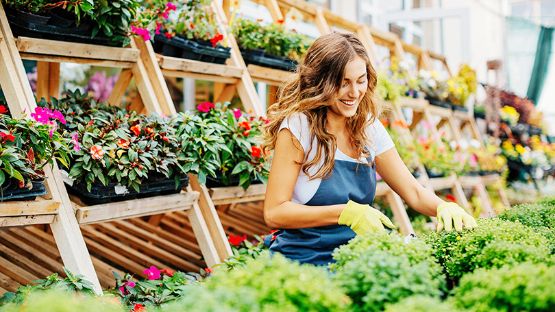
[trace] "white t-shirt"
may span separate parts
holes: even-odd
[[[292,133],[302,146],[305,154],[310,150],[307,160],[309,161],[315,157],[317,146],[317,139],[315,138],[311,141],[310,129],[308,119],[306,115],[302,113],[296,113],[283,121],[279,130],[287,128]],[[368,147],[372,158],[385,152],[394,147],[394,144],[386,130],[379,120],[376,120],[366,128],[367,136],[370,140]],[[297,203],[304,204],[308,202],[315,194],[322,180],[318,179],[309,180],[308,176],[301,170],[300,170],[293,194],[292,201]],[[337,147],[334,159],[346,161],[357,162],[357,160],[350,157],[342,152]],[[323,159],[320,164],[309,168],[309,174],[315,174],[323,163]],[[367,159],[360,159],[359,162],[367,163]],[[312,149],[309,148],[312,144]]]

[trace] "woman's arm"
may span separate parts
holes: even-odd
[[[267,225],[273,228],[301,228],[323,226],[337,224],[340,215],[346,205],[314,206],[308,206],[292,202],[291,200],[294,188],[301,169],[301,163],[304,158],[304,153],[301,145],[288,129],[284,129],[279,132],[275,147],[271,168],[269,176],[264,207],[264,218]]]
[[[395,148],[392,148],[376,157],[376,163],[377,171],[383,179],[410,207],[423,214],[430,216],[436,216],[436,208],[444,201],[437,196],[434,192],[422,186],[414,177],[403,162]]]

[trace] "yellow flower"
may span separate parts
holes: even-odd
[[[518,153],[522,155],[523,154],[527,151],[526,150],[521,144],[517,144],[515,148]]]

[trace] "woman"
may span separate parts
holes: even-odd
[[[401,160],[390,137],[377,118],[380,114],[380,107],[372,99],[376,83],[376,74],[361,42],[353,34],[333,33],[318,38],[309,49],[294,78],[281,90],[278,102],[269,108],[270,123],[266,127],[266,149],[274,151],[264,207],[265,222],[272,227],[281,229],[270,244],[270,250],[281,253],[288,258],[317,265],[325,265],[333,261],[331,254],[334,249],[350,240],[357,234],[376,231],[385,231],[383,225],[394,229],[392,221],[371,206],[376,191],[376,170],[386,183],[413,208],[422,214],[438,217],[438,230],[444,229],[450,231],[454,225],[456,231],[477,226],[475,220],[456,204],[445,202],[417,182]]]

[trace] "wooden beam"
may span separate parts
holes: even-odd
[[[117,81],[116,82],[108,99],[108,103],[113,106],[120,106],[124,95],[131,81],[133,76],[133,72],[129,69],[123,69],[120,73]]]
[[[41,215],[53,215],[57,214],[61,203],[51,200],[41,200],[39,199],[34,201],[12,201],[4,202],[0,203],[0,217],[14,217],[18,216]]]

